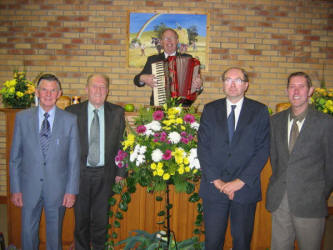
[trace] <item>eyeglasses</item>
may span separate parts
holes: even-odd
[[[245,83],[245,81],[239,78],[234,79],[230,78],[227,78],[223,81],[227,84],[231,84],[233,82],[236,84],[242,84],[244,81]]]

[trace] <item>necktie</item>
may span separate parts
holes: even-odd
[[[40,139],[41,149],[44,157],[45,159],[46,155],[48,148],[49,144],[50,128],[50,124],[48,120],[49,115],[50,116],[47,112],[45,113],[44,114],[44,120],[43,120],[40,132]]]
[[[290,115],[290,119],[293,119],[292,127],[291,127],[289,139],[289,146],[288,144],[289,153],[291,153],[295,144],[296,141],[299,134],[299,128],[297,122],[298,122],[302,121],[305,117],[307,113],[306,111],[297,116],[295,116],[291,111]]]
[[[229,143],[231,143],[235,128],[235,113],[234,111],[236,107],[236,105],[231,105],[232,110],[231,111],[227,119],[228,125],[229,141]]]
[[[97,166],[100,160],[100,127],[99,120],[98,111],[96,108],[94,111],[94,115],[90,128],[90,137],[89,144],[88,163],[92,166]]]

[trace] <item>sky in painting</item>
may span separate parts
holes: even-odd
[[[154,29],[154,26],[164,23],[168,27],[176,29],[176,25],[180,25],[183,28],[188,28],[192,26],[196,26],[199,34],[199,36],[206,36],[206,21],[207,15],[183,14],[160,14],[157,18],[151,21],[146,27],[144,31],[150,31]],[[157,14],[153,13],[130,13],[130,33],[137,33],[146,22],[152,17]]]

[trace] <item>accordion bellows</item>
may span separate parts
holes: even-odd
[[[171,97],[179,97],[185,100],[194,101],[197,96],[196,88],[192,86],[192,80],[199,75],[200,67],[200,62],[198,59],[187,56],[169,56],[166,60],[157,62],[152,64],[152,74],[154,74],[157,79],[157,87],[153,88],[154,96],[154,105],[159,106],[163,105]]]

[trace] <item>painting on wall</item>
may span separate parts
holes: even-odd
[[[189,13],[185,14],[157,13],[148,13],[130,12],[129,15],[128,62],[128,66],[131,67],[143,68],[146,62],[148,56],[163,52],[160,43],[159,36],[165,28],[172,28],[178,33],[179,37],[178,51],[182,53],[187,53],[200,60],[202,70],[203,69],[207,69],[207,37],[207,14],[193,14]]]

